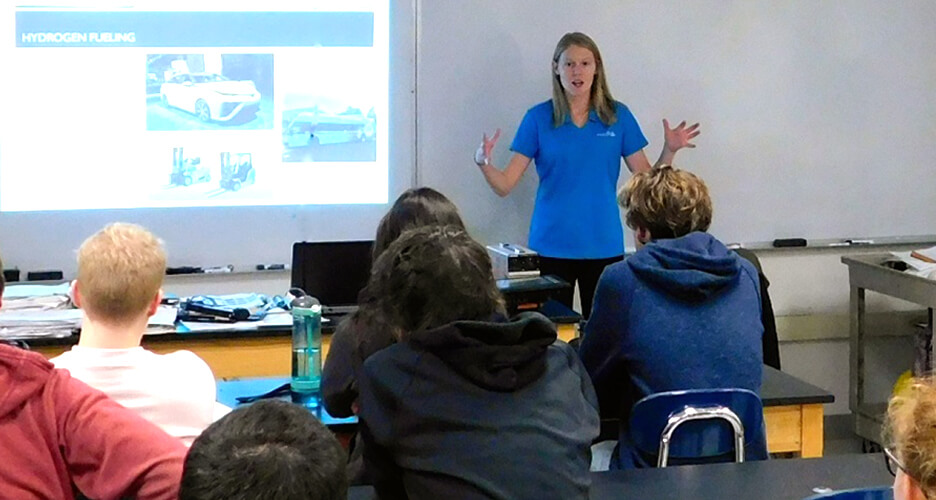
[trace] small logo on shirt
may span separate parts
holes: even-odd
[[[616,135],[613,130],[608,130],[597,134],[597,137],[616,137]]]

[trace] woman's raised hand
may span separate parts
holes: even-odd
[[[672,153],[674,153],[683,148],[693,148],[696,146],[689,141],[700,135],[699,122],[687,127],[686,121],[682,121],[679,125],[674,128],[670,128],[668,120],[663,119],[665,145],[665,149]]]

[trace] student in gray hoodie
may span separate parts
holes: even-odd
[[[365,466],[381,498],[434,498],[493,499],[588,498],[590,445],[600,429],[596,401],[591,382],[572,348],[557,339],[554,324],[538,313],[525,313],[509,321],[504,315],[503,303],[492,275],[491,262],[484,248],[459,229],[428,227],[406,232],[376,260],[370,281],[362,296],[381,309],[395,331],[403,332],[399,342],[372,355],[364,364],[364,375],[359,381],[361,430],[365,445]]]

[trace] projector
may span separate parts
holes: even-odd
[[[539,262],[539,257],[537,253],[527,248],[518,245],[507,243],[500,243],[486,247],[491,257],[495,279],[506,279],[540,277]]]

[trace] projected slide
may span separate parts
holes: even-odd
[[[389,34],[388,1],[365,0],[234,2],[154,1],[115,6],[114,2],[87,0],[83,2],[0,6],[0,59],[5,70],[0,85],[0,212],[171,207],[386,203],[388,196]]]

